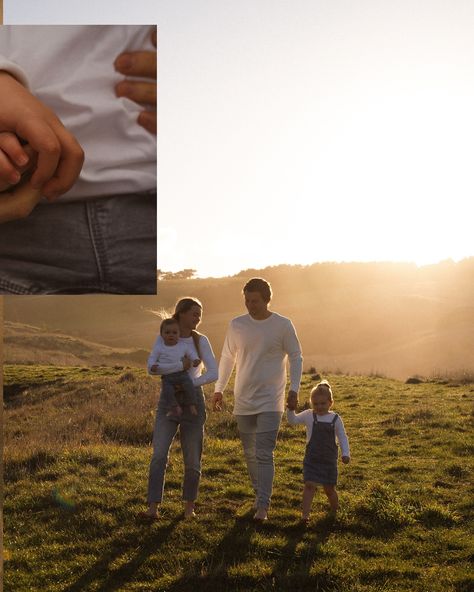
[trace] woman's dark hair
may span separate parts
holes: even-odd
[[[261,295],[263,300],[268,303],[272,297],[272,291],[270,283],[262,278],[251,278],[245,285],[242,292],[257,292]]]

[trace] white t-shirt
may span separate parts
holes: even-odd
[[[61,199],[71,201],[85,198],[151,191],[156,188],[156,137],[136,123],[137,115],[145,108],[128,99],[115,97],[114,86],[125,77],[114,70],[114,62],[117,56],[125,51],[148,50],[156,51],[151,42],[151,26],[94,25],[82,26],[11,26],[0,26],[0,69],[11,73],[56,114],[65,126],[78,140],[85,152],[85,162],[78,181]]]
[[[198,354],[192,337],[183,338],[179,337],[179,343],[184,345],[190,353],[191,360],[200,358],[203,363],[196,367],[191,366],[188,371],[193,381],[194,386],[198,387],[213,382],[217,379],[217,365],[213,351],[209,341],[206,336],[200,334],[199,341],[200,355]],[[163,340],[159,334],[148,359],[147,367],[150,374],[157,375],[167,374],[180,371],[184,368],[181,360],[175,364],[164,365],[158,362],[158,368],[154,371],[150,370],[156,363],[156,353],[162,348]],[[203,367],[206,369],[203,373]]]
[[[290,320],[273,311],[270,316],[263,320],[255,320],[248,314],[237,317],[231,321],[226,335],[219,366],[219,375],[215,391],[222,392],[225,388],[236,364],[236,375],[234,389],[234,415],[246,415],[269,411],[283,413],[286,382],[286,364],[289,359],[290,371],[290,389],[298,392],[302,373],[302,361],[301,348],[293,325]]]
[[[312,434],[314,422],[313,409],[308,409],[297,414],[292,410],[287,410],[287,417],[288,423],[292,425],[299,424],[304,424],[306,427],[306,442],[309,442]],[[341,448],[341,456],[350,456],[349,442],[346,434],[342,418],[339,415],[335,423],[335,436]],[[327,414],[321,415],[317,415],[317,422],[330,423],[334,420],[335,413],[330,410]]]

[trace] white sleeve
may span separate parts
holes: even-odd
[[[24,86],[28,89],[30,89],[28,78],[24,70],[19,66],[13,62],[4,57],[5,56],[0,56],[0,71],[6,71],[16,79]]]
[[[194,386],[202,386],[206,384],[214,382],[217,378],[218,374],[217,363],[210,343],[206,336],[200,335],[199,345],[203,363],[206,370],[203,374],[193,379]]]
[[[228,328],[223,347],[220,360],[218,374],[218,379],[216,383],[215,390],[217,392],[223,392],[225,389],[232,373],[235,363],[236,349],[233,337],[233,326],[231,322]]]
[[[158,335],[152,350],[148,358],[147,365],[147,370],[149,374],[154,375],[158,375],[169,374],[174,372],[178,372],[183,370],[183,366],[182,361],[174,364],[158,364],[160,345],[161,336]],[[151,370],[152,366],[156,366],[156,370],[154,371]]]
[[[291,425],[302,424],[306,424],[306,415],[307,415],[306,411],[296,414],[294,410],[287,409],[287,419],[289,424]]]
[[[348,438],[344,426],[342,418],[339,416],[335,423],[335,430],[337,439],[339,444],[341,448],[341,456],[350,456],[350,452]]]
[[[290,322],[284,336],[284,340],[283,347],[288,356],[289,364],[290,386],[290,390],[297,392],[299,391],[302,373],[303,360],[302,356],[301,347],[294,327],[290,320]]]

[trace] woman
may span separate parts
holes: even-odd
[[[185,519],[195,517],[194,507],[197,496],[201,472],[201,462],[204,428],[206,416],[204,397],[202,386],[215,381],[218,375],[216,361],[209,340],[195,330],[201,321],[202,311],[202,304],[194,298],[183,298],[177,302],[173,316],[178,321],[180,335],[179,340],[187,345],[195,358],[199,358],[203,363],[194,368],[189,358],[183,360],[183,368],[188,369],[194,384],[197,398],[197,415],[192,414],[188,409],[184,409],[178,421],[167,416],[167,407],[159,400],[157,410],[153,438],[153,454],[150,465],[148,488],[148,510],[139,516],[146,521],[151,522],[158,518],[158,508],[162,501],[166,470],[170,447],[179,427],[184,463],[183,498],[185,503],[184,510]],[[163,374],[163,370],[156,362],[155,348],[157,349],[162,339],[161,334],[157,339],[148,360],[148,373],[155,375]],[[205,371],[201,373],[204,365]]]

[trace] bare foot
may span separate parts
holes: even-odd
[[[261,522],[265,521],[268,519],[267,510],[265,507],[259,506],[261,507],[258,507],[256,512],[254,516],[254,520]]]
[[[195,502],[185,502],[184,517],[186,519],[191,519],[196,517],[195,510],[194,512],[195,506]]]
[[[175,406],[168,411],[166,415],[168,417],[173,417],[177,418],[181,416],[182,414],[182,408],[179,406]]]

